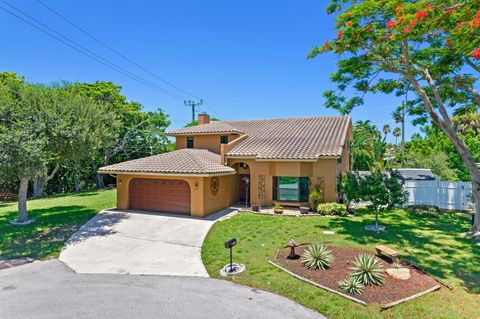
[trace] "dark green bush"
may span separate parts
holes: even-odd
[[[410,213],[428,217],[438,217],[441,213],[441,211],[439,207],[432,205],[411,205],[406,208],[406,210]]]
[[[348,215],[347,209],[345,204],[341,204],[333,202],[331,203],[327,203],[319,204],[317,207],[317,213],[324,215],[340,216],[344,216]]]

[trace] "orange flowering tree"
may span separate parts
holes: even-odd
[[[337,35],[321,46],[313,48],[308,57],[313,58],[321,54],[329,52],[338,55],[337,69],[330,78],[337,88],[325,92],[326,106],[338,110],[344,114],[349,113],[354,108],[363,104],[364,95],[370,93],[404,94],[407,89],[416,92],[416,97],[409,103],[408,112],[416,116],[415,121],[419,123],[432,120],[452,142],[469,172],[472,183],[475,212],[475,221],[472,231],[480,232],[480,172],[471,153],[451,122],[451,115],[477,113],[480,106],[480,95],[477,90],[480,67],[480,0],[422,0],[418,1],[392,0],[330,0],[326,11],[335,16]]]

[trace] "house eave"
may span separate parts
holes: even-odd
[[[155,176],[164,176],[173,177],[171,176],[180,177],[207,177],[222,176],[235,175],[236,171],[231,172],[217,173],[164,173],[154,172],[132,171],[110,171],[112,170],[106,171],[98,170],[99,175],[100,174],[105,174],[128,175],[132,175]]]
[[[226,156],[227,159],[250,159],[261,162],[317,162],[318,160],[325,159],[339,159],[342,157],[340,156],[319,156],[318,158],[310,159],[295,159],[275,158],[260,158],[253,156],[235,156],[229,155],[231,156]]]
[[[170,136],[174,137],[179,136],[196,136],[203,135],[201,136],[210,135],[216,135],[235,134],[245,134],[244,132],[236,131],[220,131],[218,132],[200,132],[192,133],[194,132],[188,133],[175,133],[169,132],[165,133],[166,136]]]

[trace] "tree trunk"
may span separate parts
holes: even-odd
[[[98,173],[98,169],[97,165],[95,161],[92,161],[92,167],[94,171],[95,175],[96,181],[97,190],[100,190],[105,188],[105,186],[102,175]]]
[[[51,175],[45,176],[39,176],[34,180],[33,191],[33,197],[36,198],[41,198],[45,196],[45,189],[48,182],[50,180],[54,177],[59,168],[59,165],[57,164],[50,174]]]
[[[77,170],[75,170],[74,177],[74,192],[80,192],[81,188],[80,190],[80,185],[79,174]]]
[[[39,177],[35,178],[33,185],[33,197],[35,198],[39,198],[43,197],[45,193],[46,177],[44,176],[37,176]]]
[[[454,146],[456,150],[469,172],[472,186],[472,191],[475,213],[474,224],[471,230],[473,233],[480,231],[480,171],[471,153],[463,140],[459,136],[458,134],[450,123],[448,118],[442,121],[442,120],[435,112],[431,104],[427,104],[426,107],[427,112],[443,133],[447,136]],[[426,93],[420,87],[417,91],[425,102]]]
[[[444,103],[435,83],[428,70],[429,69],[417,70],[422,72],[432,91],[437,104],[437,108],[440,114],[437,114],[429,97],[412,73],[410,67],[409,60],[408,43],[402,47],[404,54],[405,75],[413,86],[415,90],[421,98],[427,112],[432,120],[437,124],[440,129],[449,139],[453,144],[455,148],[469,172],[472,185],[472,191],[475,213],[474,224],[470,231],[475,233],[480,231],[480,170],[477,166],[475,161],[471,153],[465,143],[460,137],[452,125],[449,115],[445,108]]]
[[[74,192],[80,192],[80,181],[79,181],[77,176],[75,176],[74,185]]]
[[[379,212],[379,209],[377,205],[375,208],[376,217],[375,215],[376,220],[375,223],[375,228],[377,228],[378,230],[379,224],[378,216]]]
[[[25,222],[28,221],[27,200],[28,185],[30,178],[25,176],[24,176],[20,178],[20,182],[18,194],[18,216],[17,221],[21,222]]]

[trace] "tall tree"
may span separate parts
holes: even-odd
[[[363,104],[363,94],[381,92],[389,94],[394,92],[398,95],[405,93],[405,80],[412,87],[417,97],[412,106],[412,113],[424,120],[429,117],[450,140],[467,168],[470,176],[475,207],[475,221],[471,231],[480,232],[480,172],[470,151],[452,124],[451,114],[467,110],[477,110],[480,105],[480,95],[475,88],[480,70],[480,13],[478,1],[474,0],[463,1],[455,0],[421,0],[417,1],[397,0],[386,1],[370,0],[331,0],[326,11],[337,14],[336,27],[338,33],[336,39],[312,50],[310,58],[327,51],[338,55],[337,70],[332,77],[339,90],[325,92],[326,106],[338,109],[341,113],[349,113],[353,108]],[[346,87],[351,87],[361,95],[349,98],[345,96]]]
[[[384,134],[384,138],[386,141],[386,139],[388,135],[391,131],[391,128],[389,124],[385,124],[382,129],[382,130]]]
[[[402,132],[400,128],[399,127],[395,127],[397,128],[394,128],[393,133],[394,138],[395,136],[395,146],[398,146],[398,137],[400,137],[402,133],[400,132]]]
[[[47,96],[48,104],[42,111],[49,123],[45,128],[46,146],[49,158],[47,169],[34,179],[34,197],[42,197],[47,183],[57,172],[60,166],[71,166],[77,176],[83,162],[93,160],[92,152],[102,147],[115,135],[114,129],[119,125],[115,115],[105,105],[100,104],[88,97],[79,94],[63,84],[57,84],[50,87]],[[76,178],[76,186],[79,186],[78,178]]]
[[[92,168],[95,173],[96,181],[98,189],[104,188],[104,184],[103,177],[97,173],[98,166],[105,166],[117,162],[161,153],[166,151],[170,142],[164,133],[166,129],[170,124],[168,117],[161,109],[149,112],[144,112],[141,104],[137,102],[127,101],[127,98],[121,94],[121,86],[115,84],[111,82],[99,82],[93,83],[75,83],[71,85],[72,90],[93,99],[98,103],[107,107],[116,115],[119,121],[119,125],[115,129],[115,134],[110,138],[102,143],[103,147],[98,148],[95,160],[90,161]]]
[[[10,86],[0,84],[0,175],[12,178],[16,178],[19,184],[18,197],[18,215],[17,222],[21,224],[29,222],[27,209],[27,200],[28,184],[31,178],[37,176],[44,171],[48,158],[48,154],[45,149],[46,143],[45,128],[48,122],[42,111],[47,104],[47,99],[45,99],[45,88],[41,86],[29,85],[21,86],[14,90]]]
[[[384,155],[377,152],[382,150],[378,141],[383,144],[380,131],[368,121],[357,121],[353,127],[353,138],[350,147],[350,161],[351,169],[357,171],[366,171],[373,170],[375,167],[377,158]]]

